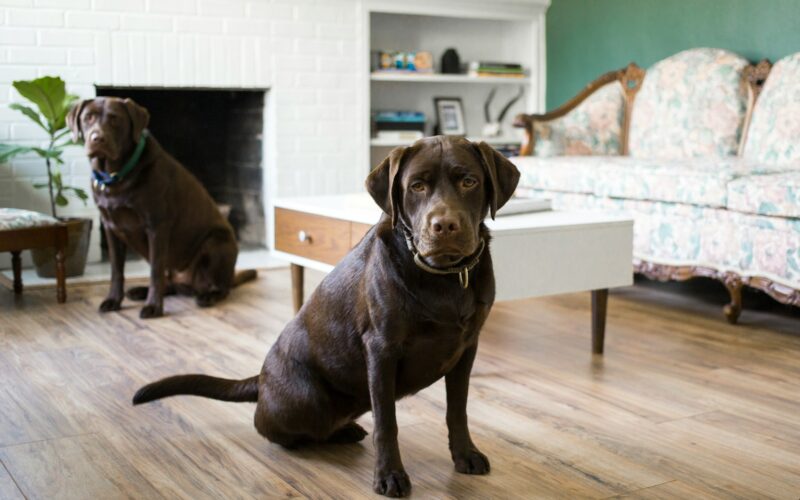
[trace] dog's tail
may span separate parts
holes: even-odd
[[[233,380],[201,375],[193,374],[191,375],[180,375],[169,377],[147,385],[139,389],[134,396],[132,402],[136,405],[175,395],[192,395],[232,402],[258,402],[258,375],[242,380]]]
[[[249,269],[247,270],[239,271],[235,273],[233,281],[233,287],[236,287],[242,284],[257,278],[257,271],[254,269]]]

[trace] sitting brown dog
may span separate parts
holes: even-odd
[[[128,291],[128,297],[135,300],[147,299],[139,317],[148,318],[163,316],[163,295],[179,290],[194,295],[199,306],[209,306],[226,297],[232,287],[257,277],[254,270],[234,274],[238,247],[232,227],[222,216],[210,195],[191,173],[164,150],[146,128],[149,118],[148,111],[129,99],[97,98],[80,102],[68,113],[67,122],[76,142],[83,140],[92,167],[94,199],[99,209],[105,230],[112,270],[110,292],[100,306],[100,312],[120,310],[124,292],[124,269],[127,247],[131,248],[149,261],[151,268],[149,287],[134,287]]]
[[[270,349],[260,374],[244,380],[231,380],[199,375],[174,376],[142,387],[133,398],[134,405],[177,394],[190,394],[228,401],[257,402],[255,425],[259,433],[282,446],[291,447],[310,442],[358,442],[367,434],[354,420],[371,409],[373,413],[376,462],[373,489],[386,496],[406,496],[411,485],[402,463],[398,445],[395,400],[423,389],[445,376],[447,395],[447,420],[451,454],[457,471],[469,474],[488,474],[490,468],[488,458],[475,447],[468,430],[466,408],[469,379],[481,328],[494,301],[495,289],[488,230],[482,222],[488,213],[493,214],[512,196],[520,176],[515,166],[485,143],[475,144],[463,139],[436,137],[419,141],[407,148],[396,148],[367,179],[367,190],[386,214],[322,282]]]

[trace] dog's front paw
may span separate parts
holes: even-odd
[[[466,452],[452,455],[456,471],[460,473],[478,475],[484,475],[490,473],[490,463],[487,457],[475,448]]]
[[[114,311],[117,311],[121,309],[121,300],[114,298],[107,298],[99,305],[99,311],[102,313]]]
[[[404,497],[409,495],[411,490],[411,483],[409,477],[405,471],[401,469],[402,470],[376,471],[373,485],[373,489],[376,493],[390,497]]]
[[[157,305],[148,304],[143,307],[140,312],[140,319],[146,319],[155,318],[163,316],[163,306]]]

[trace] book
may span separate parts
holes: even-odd
[[[377,132],[376,138],[387,141],[402,143],[408,142],[408,144],[424,137],[423,131],[405,130],[382,130]]]
[[[537,212],[552,210],[551,200],[544,198],[519,198],[513,197],[502,207],[497,212],[497,216],[504,216]]]
[[[378,111],[375,115],[375,121],[383,123],[425,123],[425,113],[413,111]]]
[[[475,77],[489,77],[512,78],[524,78],[526,74],[520,73],[505,73],[483,72],[470,72],[468,76]]]
[[[474,61],[470,63],[470,68],[475,67],[488,67],[504,69],[513,69],[522,70],[522,65],[517,63],[509,63],[489,61]]]

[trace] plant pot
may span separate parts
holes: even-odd
[[[72,218],[61,220],[67,225],[68,241],[65,253],[65,263],[66,277],[74,277],[84,275],[91,234],[93,219]],[[31,250],[38,277],[51,278],[56,277],[55,266],[55,248],[40,248]]]

